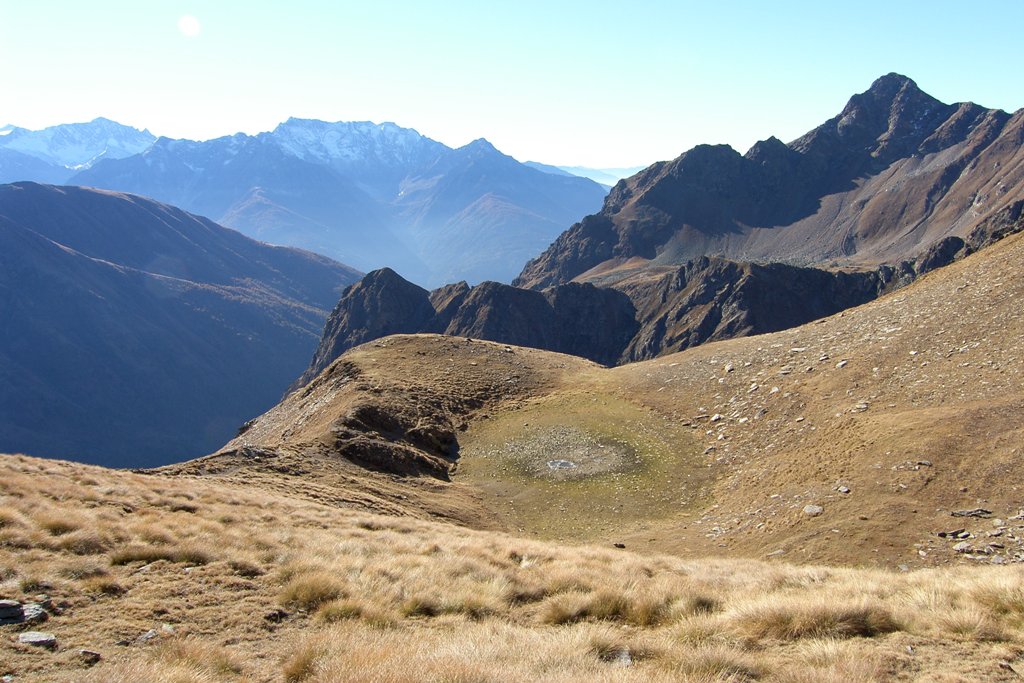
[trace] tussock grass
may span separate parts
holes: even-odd
[[[757,639],[792,640],[807,638],[833,638],[872,637],[893,632],[902,629],[890,610],[883,605],[864,600],[851,602],[828,600],[826,596],[818,596],[808,599],[795,598],[787,601],[768,600],[739,608],[732,621],[735,626],[743,635]]]
[[[79,555],[97,555],[105,552],[114,544],[110,539],[93,530],[76,530],[60,538],[55,545],[59,549]]]
[[[82,580],[80,585],[83,592],[87,594],[100,594],[110,596],[118,596],[124,594],[127,590],[117,579],[104,575],[95,575],[86,577]]]
[[[153,546],[129,545],[117,549],[110,553],[110,561],[112,565],[124,565],[136,562],[152,563],[160,560],[164,560],[174,563],[183,563],[193,565],[203,565],[212,561],[214,556],[209,550],[195,545],[157,545]]]
[[[332,574],[321,571],[316,571],[305,573],[300,573],[289,580],[279,593],[279,599],[286,605],[310,611],[314,610],[326,603],[334,601],[346,596],[346,586]]]
[[[222,682],[252,680],[325,681],[703,681],[861,682],[952,673],[965,680],[983,680],[997,657],[1012,659],[1024,648],[1024,567],[974,567],[901,573],[878,570],[789,566],[752,561],[645,557],[604,547],[557,545],[418,520],[369,515],[193,477],[179,479],[81,468],[97,483],[85,486],[76,465],[25,460],[28,472],[17,458],[0,462],[0,587],[7,596],[29,598],[42,591],[69,607],[60,617],[61,633],[68,643],[104,652],[105,660],[88,671],[72,667],[73,657],[31,658],[6,640],[0,643],[0,658],[26,680]],[[74,528],[56,534],[41,524],[46,515],[65,508]],[[109,643],[136,638],[153,627],[161,634],[150,644],[112,649]],[[172,511],[155,500],[198,504],[197,512]],[[928,658],[905,655],[908,642],[929,650]],[[159,630],[166,621],[178,630],[172,637]]]
[[[80,517],[72,516],[56,511],[49,511],[36,516],[35,520],[39,527],[43,529],[52,535],[59,536],[81,529],[86,523]]]

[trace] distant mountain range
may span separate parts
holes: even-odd
[[[528,160],[525,164],[533,168],[549,173],[560,175],[583,177],[588,178],[610,189],[620,180],[631,176],[642,170],[643,166],[612,168],[593,168],[578,166],[556,166]]]
[[[600,207],[607,189],[575,174],[549,174],[513,160],[482,139],[456,150],[393,123],[328,122],[292,118],[266,134],[238,134],[202,142],[162,138],[103,119],[33,131],[10,127],[0,130],[0,181],[30,180],[95,187],[144,195],[210,218],[263,241],[313,250],[363,270],[391,266],[413,281],[432,286],[459,279],[511,281],[525,261],[542,252],[566,227]]]
[[[80,188],[18,183],[0,187],[0,450],[134,467],[160,464],[205,454],[232,436],[243,422],[269,408],[309,362],[328,312],[344,288],[360,274],[327,258],[294,249],[268,246],[181,210],[140,197]]]

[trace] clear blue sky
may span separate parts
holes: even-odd
[[[946,102],[969,100],[1010,111],[1024,106],[1024,53],[1017,38],[1024,23],[1024,1],[1006,0],[973,10],[960,0],[866,0],[850,3],[753,0],[686,1],[522,0],[323,1],[151,0],[0,0],[0,121],[32,128],[105,116],[164,135],[203,139],[231,133],[267,131],[289,116],[342,120],[394,121],[455,147],[482,136],[518,159],[595,166],[641,165],[675,156],[698,143],[729,143],[741,151],[771,134],[788,141],[837,113],[851,94],[866,89],[875,78],[892,70],[913,77],[924,90]],[[180,22],[183,16],[194,16],[199,25]]]

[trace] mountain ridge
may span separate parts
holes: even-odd
[[[841,113],[786,146],[773,137],[755,144],[744,156],[726,146],[699,145],[674,160],[655,164],[618,185],[608,194],[603,211],[585,218],[561,235],[544,254],[528,263],[514,284],[535,288],[586,276],[587,271],[637,258],[659,265],[676,265],[704,254],[748,261],[783,261],[796,265],[833,265],[874,266],[914,258],[947,235],[965,236],[984,218],[1024,196],[1023,111],[1012,114],[967,103],[946,105],[923,93],[911,79],[892,73],[875,81],[868,90],[852,97]]]

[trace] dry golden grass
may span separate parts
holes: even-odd
[[[16,680],[217,682],[250,680],[327,681],[724,681],[875,681],[945,675],[1000,680],[999,661],[1024,650],[1023,571],[1020,567],[970,567],[899,572],[870,569],[801,567],[742,560],[689,560],[590,546],[565,546],[413,519],[372,515],[200,478],[147,476],[4,455],[0,460],[0,499],[6,535],[0,542],[0,592],[23,600],[45,591],[61,610],[44,627],[59,637],[61,648],[53,654],[0,640],[0,660]],[[59,504],[79,526],[57,536],[41,526],[44,511]],[[86,555],[58,541],[92,533],[107,544]],[[175,510],[160,502],[188,492],[201,507],[197,513]],[[78,647],[100,651],[104,660],[89,671],[75,655]],[[905,653],[908,644],[928,655],[915,660]],[[137,639],[152,628],[159,635],[147,644]]]

